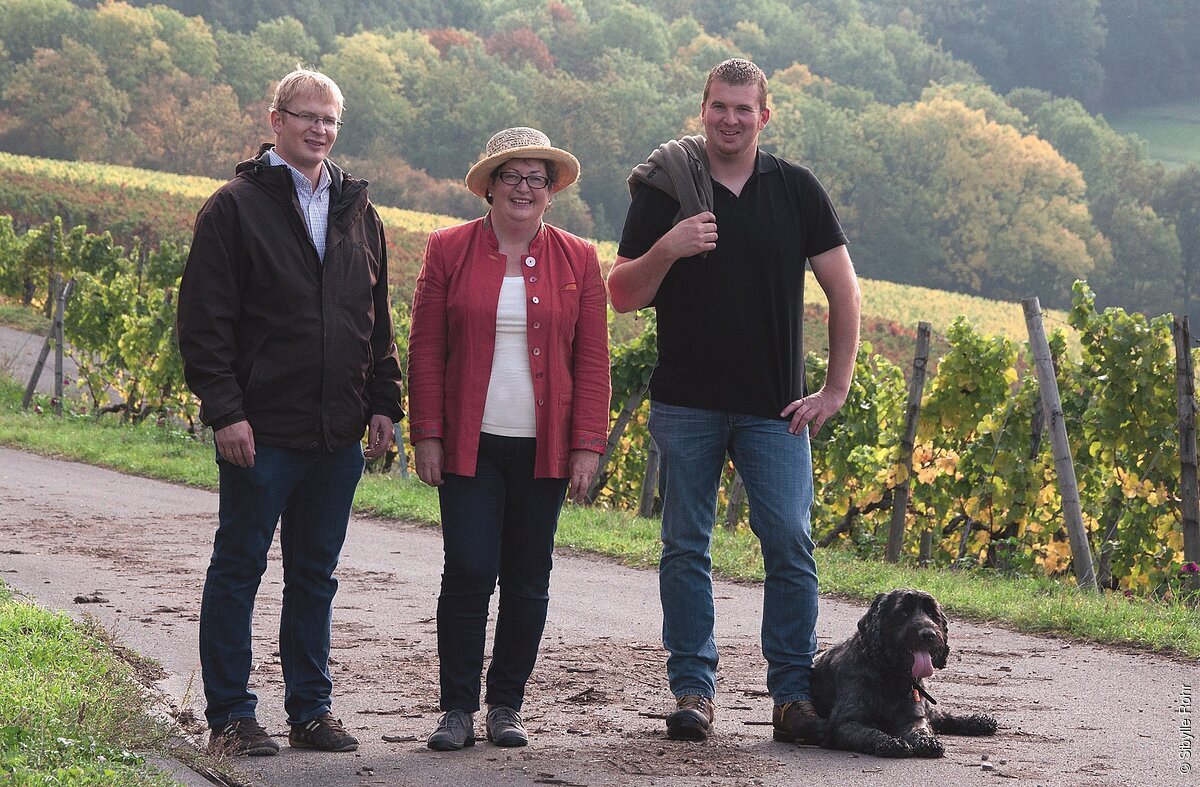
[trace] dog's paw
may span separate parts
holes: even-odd
[[[983,736],[987,736],[995,734],[998,728],[998,722],[994,717],[983,714],[973,714],[966,717],[963,721],[963,734],[968,735]]]
[[[881,757],[898,758],[905,758],[913,756],[913,748],[903,739],[886,736],[876,741],[873,753],[877,756]]]
[[[924,732],[914,732],[904,736],[903,741],[911,747],[912,756],[930,758],[939,758],[944,756],[944,747],[940,740],[933,736]]]

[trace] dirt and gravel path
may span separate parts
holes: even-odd
[[[431,753],[422,742],[437,720],[434,612],[442,557],[438,530],[396,521],[355,517],[344,552],[334,624],[335,711],[363,742],[356,754],[329,754],[284,749],[279,757],[235,760],[240,775],[260,785],[589,785],[856,785],[865,781],[896,785],[1021,784],[1072,787],[1197,784],[1180,752],[1191,752],[1192,693],[1200,673],[1196,662],[1013,632],[989,624],[952,622],[950,665],[928,682],[943,705],[996,714],[1002,727],[996,738],[947,738],[945,760],[894,761],[771,742],[758,639],[761,591],[753,585],[719,582],[716,587],[722,663],[717,701],[719,732],[704,745],[667,741],[662,720],[667,708],[656,574],[585,556],[559,553],[554,571],[549,625],[524,713],[534,740],[528,748],[505,751],[483,743],[461,753]],[[96,619],[123,644],[163,665],[154,681],[193,733],[202,714],[196,647],[199,600],[218,505],[215,494],[0,448],[0,579],[41,604]],[[260,697],[259,718],[273,734],[285,735],[280,668],[274,642],[282,574],[276,545],[258,600],[253,683]],[[851,634],[863,606],[824,597],[818,631],[822,647]]]

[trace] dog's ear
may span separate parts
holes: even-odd
[[[858,628],[859,632],[865,635],[868,633],[868,628],[872,625],[869,621],[873,620],[878,621],[881,613],[881,608],[884,601],[888,594],[882,593],[878,593],[875,597],[867,612],[858,622]]]
[[[936,600],[930,597],[932,604],[932,616],[939,627],[941,632],[942,647],[931,654],[933,658],[933,666],[937,669],[941,669],[945,668],[950,650],[948,642],[948,622],[940,606]]]
[[[875,658],[881,657],[883,652],[882,627],[883,609],[889,594],[880,593],[876,596],[867,612],[860,620],[858,624],[858,629],[863,641],[864,648],[870,657]]]

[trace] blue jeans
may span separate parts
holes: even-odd
[[[547,615],[554,535],[569,479],[534,479],[535,439],[498,436],[483,433],[475,477],[445,474],[439,492],[445,560],[437,611],[441,709],[474,712],[478,710],[490,598],[499,579],[500,594],[492,656],[487,675],[486,704],[522,709],[525,687],[534,667]]]
[[[334,574],[345,537],[353,496],[364,467],[362,447],[356,444],[329,454],[257,445],[254,467],[242,468],[218,458],[220,488],[219,523],[203,593],[200,622],[200,655],[209,726],[216,730],[232,719],[254,717],[258,697],[247,686],[252,663],[251,624],[255,599],[277,522],[280,528],[284,575],[283,602],[279,630],[279,647],[285,687],[285,707],[289,724],[301,724],[331,710],[332,681],[328,669],[332,603],[338,584]]]
[[[663,611],[663,644],[669,652],[667,670],[672,694],[714,697],[718,656],[714,635],[715,617],[711,573],[711,544],[718,490],[727,452],[745,483],[750,512],[750,527],[761,543],[765,570],[763,617],[761,635],[763,653],[768,663],[767,687],[776,705],[810,697],[810,679],[815,652],[818,591],[810,524],[813,488],[810,446],[807,434],[791,435],[784,420],[690,408],[652,402],[648,426],[662,457],[664,492],[662,527],[663,552],[660,563],[660,594]]]

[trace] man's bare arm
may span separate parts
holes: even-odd
[[[613,309],[622,313],[642,308],[650,304],[671,267],[677,260],[716,249],[717,232],[714,213],[704,212],[679,222],[660,238],[649,251],[637,258],[617,257],[608,279],[608,289]]]
[[[802,399],[792,402],[782,412],[780,416],[791,419],[790,431],[795,434],[807,426],[811,434],[816,434],[825,421],[834,415],[844,403],[852,380],[859,339],[860,311],[860,289],[846,245],[841,245],[812,258],[810,264],[819,284],[825,293],[829,304],[829,357],[825,382],[820,390]]]

